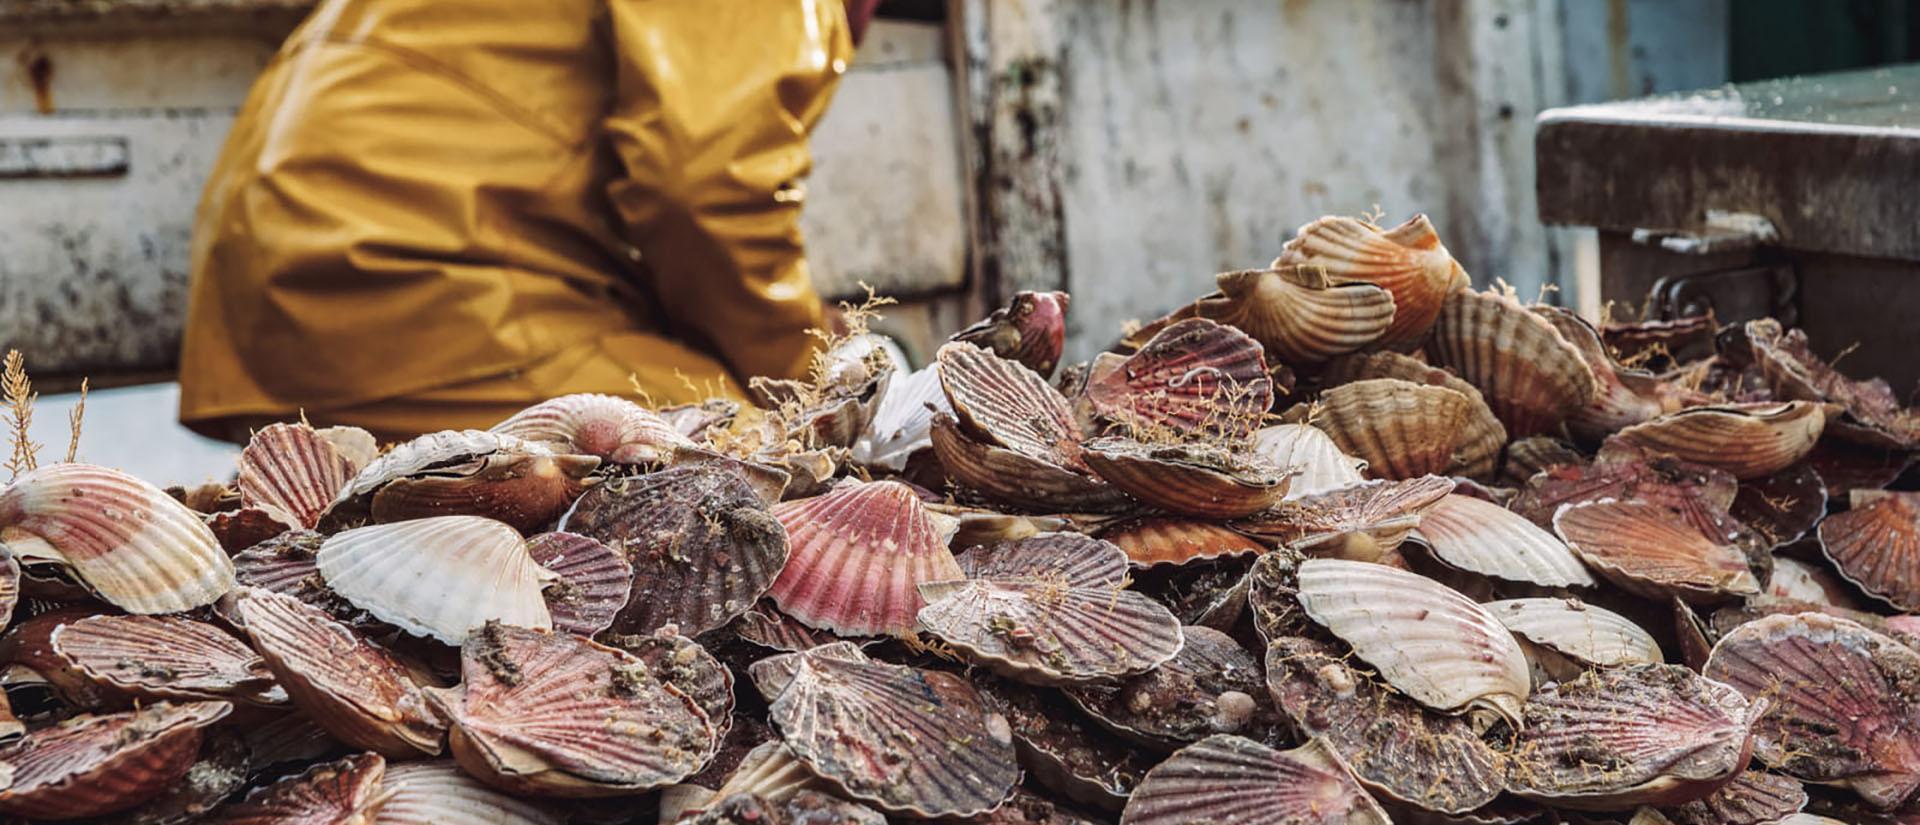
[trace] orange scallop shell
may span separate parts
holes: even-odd
[[[1451,389],[1387,378],[1351,382],[1322,391],[1318,408],[1311,411],[1310,423],[1326,432],[1343,452],[1368,462],[1368,474],[1374,478],[1403,479],[1444,472],[1453,464],[1454,457],[1471,423],[1474,407],[1470,398]]]
[[[611,395],[582,393],[556,397],[527,408],[492,427],[489,431],[547,444],[564,453],[583,454],[622,464],[649,464],[662,462],[677,448],[693,446],[693,442],[658,415],[634,402]]]
[[[228,715],[232,706],[225,702],[210,701],[181,704],[158,703],[125,713],[78,716],[35,732],[0,751],[0,762],[10,767],[11,781],[0,793],[0,811],[9,815],[45,819],[74,819],[125,810],[157,795],[178,781],[191,767],[201,743],[203,730]]]
[[[1447,295],[1469,288],[1469,276],[1445,248],[1427,215],[1419,214],[1388,230],[1362,219],[1327,215],[1301,227],[1272,266],[1304,265],[1321,268],[1333,277],[1369,282],[1389,290],[1394,300],[1394,318],[1379,341],[1398,350],[1418,346],[1433,326]]]
[[[1199,317],[1173,323],[1148,340],[1138,351],[1121,360],[1093,367],[1081,395],[1097,416],[1132,431],[1162,431],[1179,434],[1209,433],[1237,439],[1250,434],[1273,403],[1273,386],[1261,345],[1240,330]]]
[[[1785,469],[1811,453],[1825,426],[1825,413],[1820,405],[1809,402],[1799,401],[1784,403],[1758,403],[1689,408],[1621,430],[1602,447],[1602,458],[1621,445],[1653,452],[1669,454],[1686,461],[1724,470],[1741,480],[1756,479]]]
[[[1818,533],[1822,550],[1844,576],[1868,594],[1906,612],[1920,611],[1920,494],[1877,491],[1869,493],[1854,491],[1852,510],[1829,515],[1819,524]]]
[[[1386,289],[1370,283],[1333,279],[1320,267],[1292,266],[1221,273],[1215,277],[1220,293],[1200,299],[1192,308],[1197,315],[1239,327],[1257,340],[1281,363],[1290,366],[1311,366],[1372,344],[1389,332],[1396,314],[1394,295]]]
[[[1330,363],[1321,378],[1326,384],[1333,385],[1374,378],[1393,378],[1414,383],[1445,387],[1465,395],[1472,402],[1465,431],[1459,436],[1457,449],[1447,470],[1449,474],[1480,478],[1490,477],[1499,462],[1502,449],[1508,441],[1507,431],[1489,407],[1478,389],[1447,370],[1432,366],[1411,356],[1391,351],[1377,351],[1338,358]]]
[[[1241,533],[1213,522],[1172,518],[1147,517],[1128,521],[1101,530],[1097,536],[1120,547],[1133,565],[1140,567],[1183,564],[1189,561],[1258,554],[1266,550],[1263,545]]]
[[[773,513],[786,530],[792,553],[769,594],[782,611],[806,624],[842,635],[912,634],[917,613],[926,604],[916,588],[920,583],[965,578],[945,543],[952,528],[935,519],[911,488],[898,482],[846,482],[820,497],[777,504]]]
[[[1428,352],[1437,364],[1449,368],[1481,391],[1487,403],[1514,439],[1555,431],[1563,421],[1592,402],[1599,388],[1597,380],[1578,350],[1547,320],[1504,293],[1464,290],[1449,296],[1436,324]]]
[[[293,526],[310,528],[357,472],[358,467],[311,427],[305,424],[275,423],[255,432],[240,457],[237,485],[243,506],[265,507],[286,515]]]
[[[1657,600],[1676,595],[1691,602],[1707,603],[1760,593],[1759,585],[1739,548],[1715,540],[1681,519],[1678,513],[1656,504],[1604,499],[1562,506],[1553,519],[1554,530],[1585,563],[1623,589]]]

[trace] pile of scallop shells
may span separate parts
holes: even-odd
[[[1851,380],[1812,353],[1803,334],[1764,320],[1719,328],[1710,318],[1602,325],[1498,291],[1476,291],[1423,216],[1391,229],[1347,217],[1308,223],[1269,268],[1217,275],[1218,291],[1129,332],[1115,351],[1059,370],[1068,296],[1025,292],[912,370],[865,336],[826,349],[808,381],[752,381],[756,406],[721,401],[657,411],[610,395],[555,397],[483,431],[444,431],[381,448],[363,431],[284,422],[256,432],[230,484],[168,490],[105,467],[56,462],[22,474],[0,493],[0,658],[8,710],[0,719],[0,816],[124,823],[754,823],[1248,823],[1853,823],[1920,822],[1920,616],[1920,493],[1905,492],[1920,425],[1884,382]]]

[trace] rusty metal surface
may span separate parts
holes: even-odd
[[[1913,182],[1920,179],[1920,67],[1900,67],[1734,87],[1714,92],[1549,110],[1540,117],[1536,141],[1539,215],[1544,222],[1614,229],[1700,227],[1709,209],[1759,214],[1777,227],[1780,245],[1791,249],[1920,262],[1920,198],[1913,197]]]

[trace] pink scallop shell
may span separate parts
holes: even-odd
[[[631,597],[633,568],[622,554],[591,538],[564,532],[551,532],[535,536],[527,540],[527,551],[534,561],[559,577],[547,586],[542,591],[555,629],[588,637],[608,628]]]
[[[1693,602],[1707,603],[1760,593],[1759,583],[1748,567],[1746,557],[1737,547],[1714,539],[1683,520],[1679,514],[1655,504],[1603,499],[1575,505],[1563,505],[1554,518],[1554,531],[1581,560],[1623,589],[1658,600],[1675,595]]]
[[[287,694],[279,688],[263,659],[245,644],[214,625],[179,617],[101,615],[86,618],[57,627],[49,637],[53,650],[93,680],[109,688],[144,697],[167,699],[225,699],[262,704],[286,704]]]
[[[1322,739],[1289,751],[1279,751],[1243,737],[1217,734],[1185,748],[1148,772],[1129,800],[1121,818],[1122,825],[1194,825],[1200,823],[1255,825],[1386,825],[1392,820],[1358,783],[1346,765]]]
[[[303,424],[275,423],[255,432],[240,457],[237,485],[243,506],[265,507],[286,515],[294,526],[312,528],[321,515],[356,474],[356,466],[310,426]]]
[[[662,462],[676,449],[695,445],[659,415],[629,400],[610,395],[582,393],[556,397],[532,406],[495,425],[490,431],[550,445],[563,452],[590,455],[620,464],[649,464]]]
[[[1174,323],[1151,338],[1137,352],[1103,370],[1098,364],[1090,375],[1082,395],[1098,416],[1126,428],[1165,430],[1181,434],[1209,433],[1235,439],[1244,438],[1258,427],[1273,401],[1273,387],[1261,345],[1239,329],[1196,317]]]
[[[386,799],[380,790],[387,762],[378,754],[366,753],[316,765],[299,774],[286,777],[251,792],[242,800],[225,806],[206,821],[212,825],[353,825],[371,822]]]
[[[11,782],[0,793],[0,812],[16,816],[46,819],[73,819],[125,810],[161,793],[188,772],[202,741],[202,730],[230,714],[231,704],[214,701],[179,704],[159,703],[125,713],[79,716],[37,731],[0,751],[0,763],[8,764]]]
[[[949,343],[939,349],[940,378],[956,418],[968,434],[989,444],[1075,471],[1086,470],[1079,457],[1079,444],[1083,438],[1067,399],[1039,376],[1019,363],[998,357],[969,343]]]
[[[847,635],[905,635],[913,632],[916,614],[926,604],[915,587],[925,582],[965,578],[945,543],[952,529],[937,522],[911,488],[897,482],[844,483],[820,497],[777,504],[773,513],[786,530],[791,551],[786,565],[769,593],[784,612],[809,625]]]

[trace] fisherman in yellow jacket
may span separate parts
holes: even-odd
[[[316,424],[355,424],[390,439],[447,427],[485,427],[538,400],[571,392],[631,393],[632,377],[657,404],[697,400],[709,387],[732,393],[751,375],[795,377],[804,371],[823,310],[809,278],[798,221],[809,158],[807,138],[851,57],[852,39],[877,0],[323,0],[256,82],[202,195],[193,245],[191,297],[181,364],[182,422],[216,437],[244,438],[248,427],[305,413]]]

